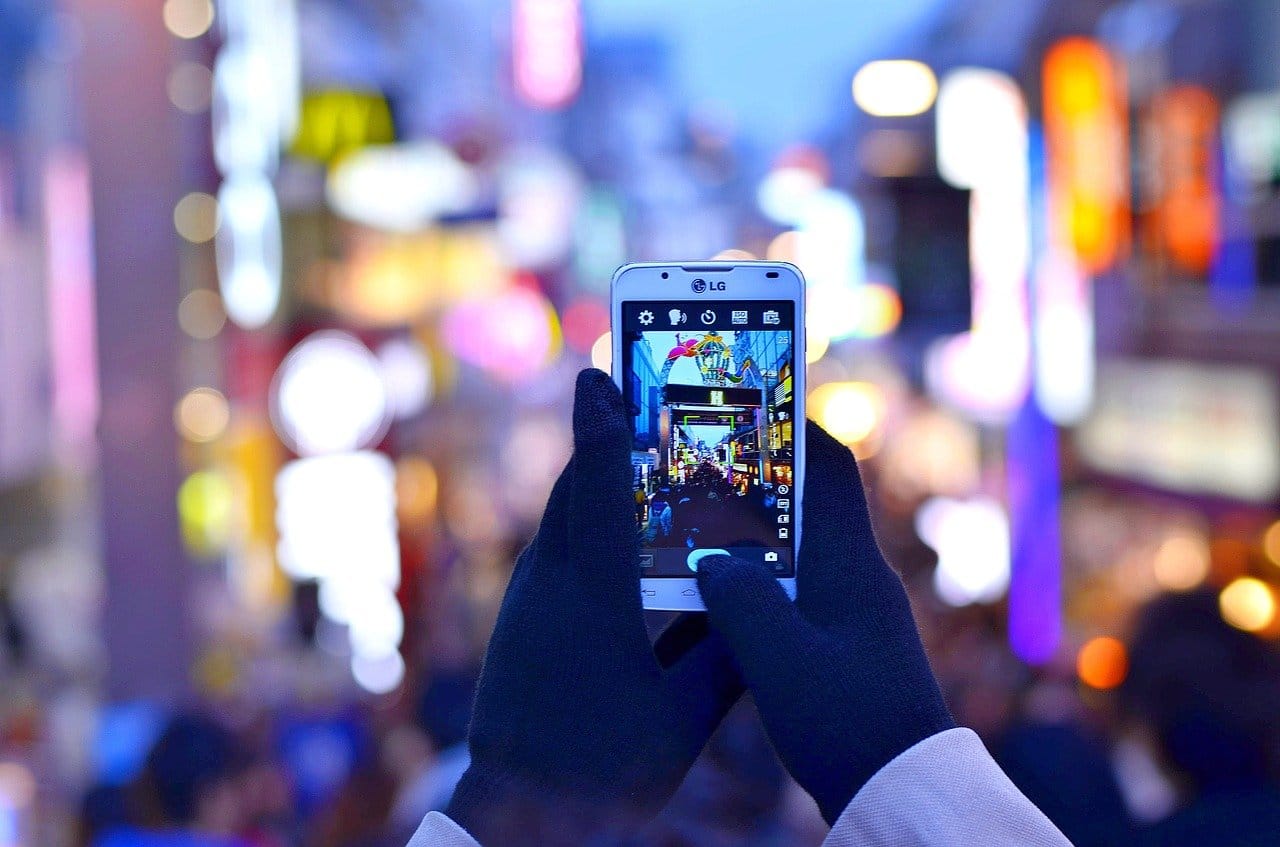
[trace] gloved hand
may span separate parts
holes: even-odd
[[[643,616],[630,456],[632,433],[621,395],[606,373],[589,369],[578,377],[573,418],[574,456],[555,485],[537,535],[517,561],[492,636],[480,678],[469,735],[472,761],[445,812],[489,847],[546,839],[510,817],[514,814],[558,817],[579,825],[584,814],[625,827],[662,809],[743,687],[724,641],[707,628],[705,615],[682,616],[651,646]]]
[[[852,453],[818,426],[809,421],[796,603],[792,603],[761,564],[724,556],[702,558],[696,577],[713,626],[729,640],[775,749],[795,780],[814,797],[826,821],[832,825],[861,787],[886,763],[923,739],[955,725],[928,664],[901,580],[886,562],[874,538],[867,502]]]

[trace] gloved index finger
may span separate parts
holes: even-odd
[[[588,597],[613,614],[634,614],[636,627],[643,633],[639,588],[638,539],[632,486],[631,427],[620,393],[607,374],[590,368],[578,376],[573,419],[574,437],[574,472],[570,490],[569,527],[570,577],[580,582]]]
[[[565,558],[568,554],[568,523],[574,467],[572,457],[555,482],[550,494],[533,543],[542,559],[552,561]]]
[[[866,569],[882,565],[859,472],[851,451],[812,421],[806,421],[806,453],[801,546],[797,568],[797,603],[804,615],[815,623],[831,624],[849,612],[856,601],[856,583]]]

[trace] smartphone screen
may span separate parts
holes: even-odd
[[[794,301],[645,301],[622,302],[622,392],[636,424],[632,455],[636,520],[641,541],[640,561],[642,578],[689,577],[696,568],[689,554],[697,550],[717,549],[764,564],[781,579],[794,576],[795,527],[792,523],[796,425],[794,412],[795,308]]]

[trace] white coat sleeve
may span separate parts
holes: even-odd
[[[426,815],[408,843],[407,847],[480,847],[479,843],[460,826],[439,811],[432,811]]]
[[[972,730],[956,727],[923,740],[885,765],[854,797],[834,825],[822,847],[951,847],[955,845],[981,845],[994,847],[1070,847],[1070,841],[1010,781]]]

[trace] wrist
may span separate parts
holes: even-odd
[[[503,782],[499,775],[472,762],[462,774],[454,790],[444,811],[446,815],[476,836],[476,829],[500,802]]]
[[[810,792],[828,824],[833,825],[853,799],[872,778],[893,760],[925,740],[939,733],[955,728],[956,724],[949,711],[940,702],[935,704],[916,704],[915,708],[907,708],[897,713],[891,732],[880,731],[869,737],[864,737],[843,772],[841,779],[816,779]]]
[[[529,775],[522,775],[473,763],[463,774],[444,813],[486,847],[579,845],[604,833],[634,831],[646,818],[625,805],[597,796],[588,790],[572,791]]]

